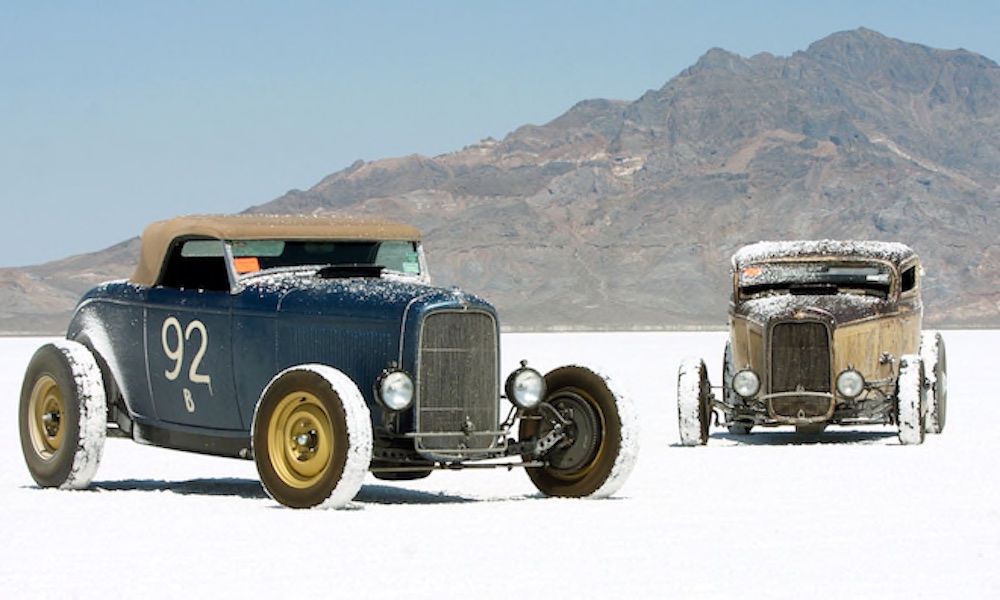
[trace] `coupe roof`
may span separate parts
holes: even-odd
[[[295,215],[268,215],[247,214],[243,215],[190,215],[152,223],[143,232],[140,261],[131,279],[133,283],[150,286],[155,284],[172,243],[179,238],[233,240],[362,240],[380,241],[384,240],[417,241],[421,239],[420,231],[412,226],[384,219]]]
[[[800,240],[796,241],[764,241],[742,247],[732,257],[733,266],[737,269],[749,264],[775,260],[805,258],[873,260],[883,260],[898,264],[917,255],[910,247],[902,243],[875,241]]]

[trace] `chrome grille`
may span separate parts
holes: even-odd
[[[832,392],[830,338],[826,325],[818,322],[777,323],[772,329],[770,343],[770,393],[774,394],[801,391],[824,393]],[[832,399],[804,396],[787,396],[771,401],[771,411],[777,418],[804,419],[813,419],[825,416],[830,411]]]
[[[498,425],[498,342],[495,321],[490,313],[463,311],[443,311],[430,314],[424,320],[421,332],[417,375],[418,395],[417,418],[418,447],[425,450],[453,453],[471,449],[484,449],[495,445],[495,434]]]

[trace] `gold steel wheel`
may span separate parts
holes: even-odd
[[[297,391],[283,397],[278,403],[267,429],[268,441],[267,447],[268,459],[278,477],[288,486],[297,489],[308,489],[323,479],[331,465],[332,449],[335,445],[335,436],[331,418],[323,404],[313,393]]]
[[[29,432],[32,446],[36,454],[43,460],[50,460],[63,444],[65,436],[65,428],[63,424],[63,416],[65,409],[63,394],[54,378],[47,374],[38,378],[31,391],[28,410],[30,415]]]
[[[103,379],[95,355],[85,346],[70,339],[40,346],[30,360],[22,383],[18,413],[18,422],[21,450],[30,474],[39,486],[81,489],[89,485],[99,465],[105,440],[107,407]]]
[[[264,489],[274,499],[283,505],[295,508],[335,508],[346,505],[358,492],[371,463],[372,433],[370,414],[364,398],[353,382],[341,372],[325,365],[311,364],[287,369],[277,375],[265,389],[255,410],[251,434],[253,457]]]

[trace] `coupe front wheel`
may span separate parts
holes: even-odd
[[[252,429],[253,455],[261,481],[268,494],[279,503],[294,508],[339,508],[351,501],[359,491],[372,459],[372,432],[369,410],[357,386],[340,371],[321,365],[306,365],[289,369],[276,376],[267,386],[255,411]]]
[[[711,413],[711,390],[704,361],[694,358],[688,358],[681,362],[678,375],[677,400],[679,432],[681,444],[685,446],[692,446],[703,445],[707,443]]]
[[[901,358],[897,386],[897,409],[899,433],[898,434],[901,444],[912,445],[923,443],[925,435],[926,395],[924,385],[924,370],[921,358],[916,355],[906,355]]]

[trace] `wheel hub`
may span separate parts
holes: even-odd
[[[567,424],[565,428],[565,437],[546,457],[553,471],[561,473],[574,473],[591,464],[598,451],[602,435],[599,415],[589,402],[579,394],[567,392],[550,400],[550,403]]]
[[[292,435],[291,446],[291,452],[300,461],[307,460],[317,452],[318,438],[317,432],[308,421],[300,421],[295,428],[301,431]]]
[[[317,397],[307,393],[294,393],[286,396],[280,401],[268,428],[268,435],[272,442],[269,446],[269,460],[276,473],[287,485],[297,488],[307,488],[324,476],[330,466],[330,457],[334,441],[333,429],[328,415]]]
[[[48,459],[62,447],[65,431],[62,426],[64,407],[62,394],[55,380],[49,376],[43,376],[38,379],[31,393],[29,409],[33,419],[30,434],[32,444],[39,455],[43,458]]]

